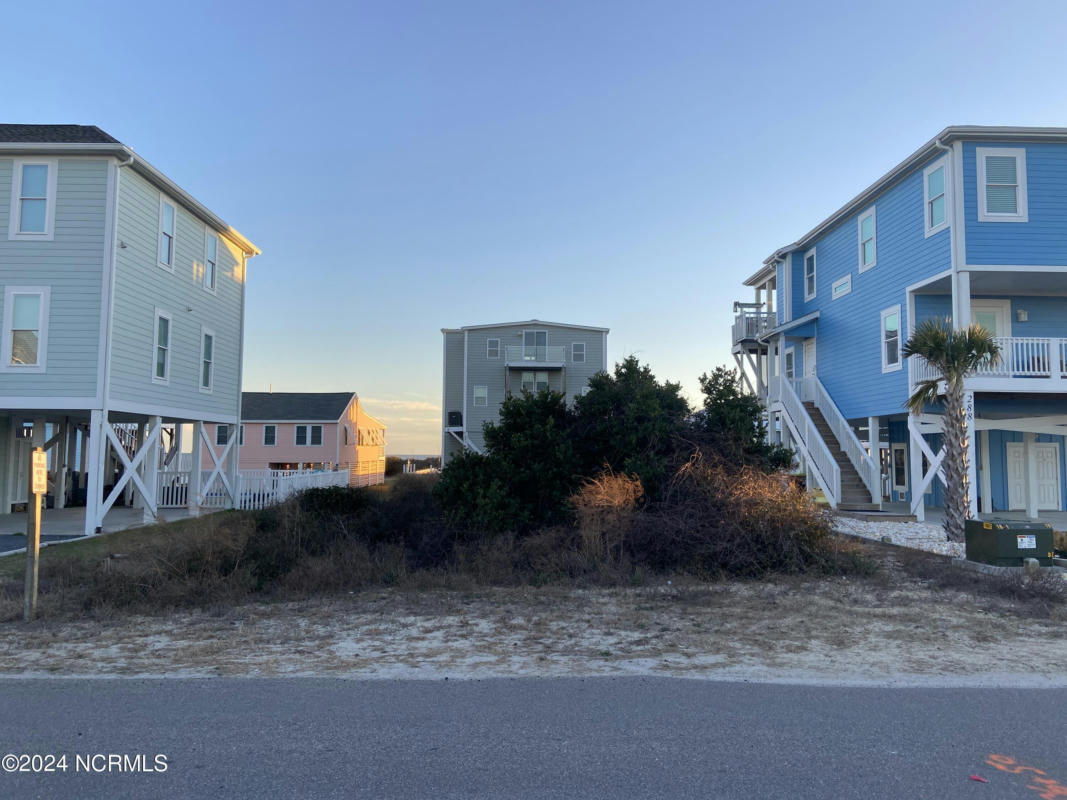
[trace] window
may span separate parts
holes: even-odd
[[[875,211],[873,207],[859,217],[858,226],[859,271],[862,272],[876,265],[876,241],[875,218]]]
[[[523,360],[545,361],[547,358],[547,331],[523,331]]]
[[[539,392],[548,388],[548,373],[545,371],[531,372],[533,371],[525,371],[521,373],[522,385],[522,390],[534,393]]]
[[[925,169],[923,174],[924,186],[924,230],[927,237],[949,227],[948,214],[948,159],[946,155]]]
[[[491,339],[487,339],[486,346],[486,355],[487,359],[498,359],[500,356],[500,340],[496,338]]]
[[[205,289],[212,292],[216,290],[217,254],[218,246],[218,237],[209,231],[206,234],[203,284]]]
[[[201,367],[200,390],[206,393],[211,392],[213,387],[214,336],[213,332],[202,328]]]
[[[804,297],[805,301],[813,299],[816,295],[816,255],[815,248],[804,254]]]
[[[239,446],[244,446],[244,433],[245,427],[243,424],[239,426]]]
[[[832,286],[832,299],[837,299],[851,292],[851,273],[843,278],[835,282]]]
[[[791,380],[795,377],[795,349],[791,347],[784,350],[784,378]]]
[[[343,443],[345,446],[349,445],[349,430],[347,425],[342,427],[343,433]]]
[[[225,424],[218,424],[216,427],[216,445],[223,446],[227,444],[229,440],[229,426]]]
[[[583,342],[572,343],[572,363],[585,363],[586,357],[586,344]]]
[[[900,330],[901,306],[897,305],[881,312],[881,346],[882,368],[883,373],[901,369],[900,338]]]
[[[169,313],[156,309],[155,314],[155,328],[153,381],[159,383],[169,383],[171,317]]]
[[[264,425],[263,430],[263,446],[276,446],[277,442],[277,425]]]
[[[9,239],[52,240],[54,233],[54,218],[56,193],[57,161],[53,159],[35,160],[18,160],[13,161],[12,188],[9,223]]]
[[[1021,148],[976,148],[979,199],[978,220],[986,222],[1026,222],[1028,218],[1025,150]]]
[[[175,207],[161,196],[160,201],[159,226],[160,224],[159,253],[158,257],[160,265],[173,271],[174,265],[175,233],[175,220],[176,214]]]
[[[297,425],[295,428],[295,444],[298,446],[321,446],[323,438],[323,430],[322,425]]]
[[[3,312],[4,327],[3,334],[3,355],[0,367],[5,370],[31,372],[44,372],[47,350],[47,337],[50,291],[50,287],[26,287],[10,286],[5,289]]]
[[[473,388],[473,406],[488,406],[488,389],[486,385],[475,385]]]
[[[908,488],[907,449],[905,444],[891,444],[892,462],[892,470],[893,490],[901,492],[906,492]]]

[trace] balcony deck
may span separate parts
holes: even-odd
[[[775,327],[777,323],[777,313],[772,311],[745,311],[736,315],[732,328],[732,342],[735,346],[745,342],[756,342],[759,336]]]
[[[1035,337],[995,337],[1001,351],[999,362],[983,364],[967,382],[967,389],[975,391],[1037,392],[1067,392],[1067,338]],[[937,371],[919,356],[908,358],[912,386],[924,380],[932,380],[940,377]]]
[[[507,345],[505,349],[505,365],[509,368],[529,369],[533,368],[542,369],[559,369],[565,367],[567,358],[567,346],[539,346]]]

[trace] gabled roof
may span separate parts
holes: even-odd
[[[95,126],[64,124],[55,125],[11,124],[0,123],[0,142],[68,143],[92,143],[103,144],[108,143],[117,144],[119,141]]]
[[[607,333],[611,330],[607,328],[545,321],[533,319],[522,321],[475,325],[449,329],[445,328],[441,329],[443,333],[461,332],[465,331],[506,327],[511,327],[523,325],[531,325],[555,327],[585,330]]]
[[[129,147],[95,126],[62,124],[56,125],[20,124],[0,123],[0,154],[7,155],[33,154],[38,155],[91,155],[112,156],[121,160],[123,166],[129,166],[158,188],[180,202],[196,216],[213,227],[248,254],[257,255],[261,252],[254,244]]]
[[[805,249],[824,233],[852,214],[863,209],[878,195],[908,173],[934,156],[947,151],[946,145],[955,140],[1012,142],[1039,141],[1067,142],[1067,128],[1055,127],[967,126],[948,126],[855,197],[793,243],[781,247],[765,259],[762,267],[746,280],[746,285],[754,285],[769,264],[779,261],[784,254],[796,250]]]
[[[336,422],[356,395],[352,392],[316,393],[242,392],[241,421],[311,421]]]

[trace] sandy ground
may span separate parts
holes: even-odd
[[[892,568],[873,578],[783,579],[772,582],[732,582],[627,588],[494,588],[465,592],[409,589],[366,592],[307,602],[256,604],[218,612],[203,611],[97,620],[0,624],[0,674],[11,676],[329,676],[390,679],[649,674],[716,679],[886,685],[1067,686],[1067,615],[1061,607],[1017,603],[988,592],[975,575],[945,581]]]

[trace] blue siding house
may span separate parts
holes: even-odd
[[[809,477],[838,509],[890,508],[902,503],[919,518],[942,502],[941,418],[936,407],[916,418],[903,407],[916,382],[935,375],[919,358],[903,358],[902,346],[918,323],[930,318],[948,319],[958,328],[979,322],[995,335],[1003,353],[999,364],[982,368],[967,383],[970,447],[970,501],[973,514],[1022,510],[1035,519],[1043,511],[1067,511],[1067,469],[1064,437],[1067,432],[1067,129],[957,126],[947,128],[794,243],[776,249],[744,284],[755,289],[755,302],[736,302],[732,337],[734,357],[750,389],[766,403],[770,432],[797,451]]]

